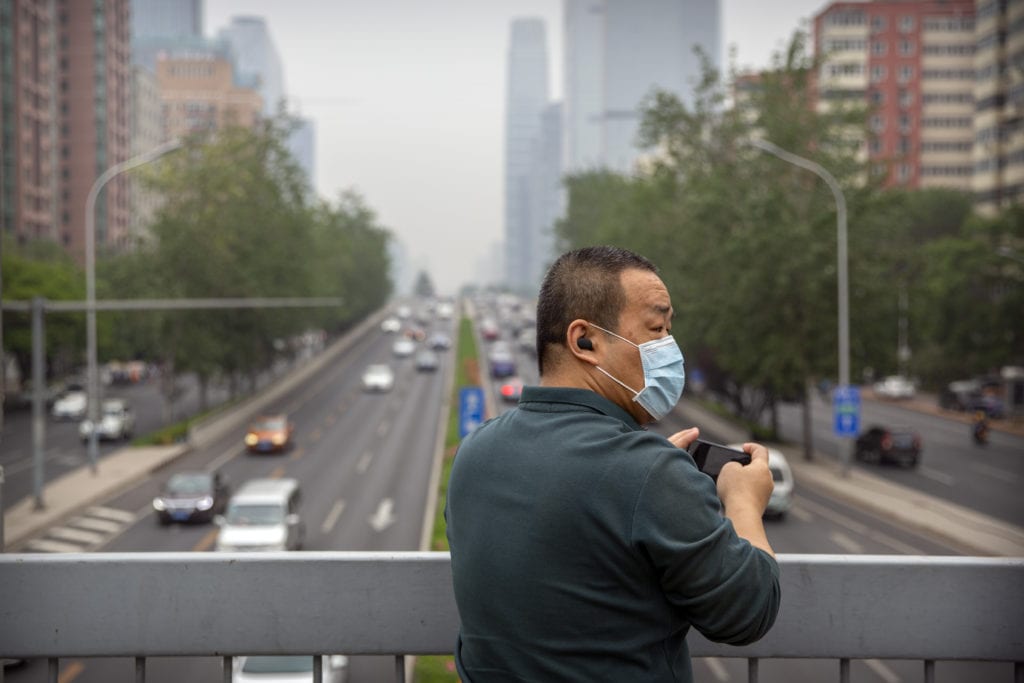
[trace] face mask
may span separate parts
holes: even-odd
[[[685,367],[682,353],[673,337],[668,336],[638,345],[621,336],[594,324],[589,324],[636,347],[640,353],[644,376],[644,389],[637,391],[626,385],[599,366],[598,370],[620,385],[634,394],[634,401],[638,403],[656,420],[663,418],[674,408],[681,396],[685,383]]]

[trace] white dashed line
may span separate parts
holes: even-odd
[[[334,505],[321,526],[322,533],[326,534],[331,532],[343,512],[345,505],[344,500],[339,499]]]

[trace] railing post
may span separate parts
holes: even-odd
[[[232,683],[233,663],[231,656],[224,656],[222,659],[222,683]]]
[[[313,655],[313,683],[323,683],[323,656],[319,655]]]
[[[748,683],[758,683],[759,677],[759,658],[748,658]]]
[[[850,659],[846,658],[842,658],[839,662],[840,666],[840,683],[850,683]]]
[[[395,655],[395,680],[399,683],[405,683],[405,659],[404,655]]]
[[[135,659],[135,683],[145,683],[146,677],[146,658],[137,656]]]

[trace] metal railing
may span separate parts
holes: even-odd
[[[406,655],[450,654],[458,626],[448,553],[371,553],[330,551],[279,553],[176,553],[0,554],[0,657],[49,658],[50,681],[56,681],[59,657],[135,657],[136,681],[144,681],[147,656],[222,656],[225,681],[230,681],[232,655],[394,655],[396,680],[404,680]],[[775,626],[760,642],[742,647],[714,644],[692,631],[688,641],[694,657],[747,658],[750,680],[756,680],[759,660],[767,658],[838,659],[840,680],[848,680],[851,659],[921,659],[927,681],[934,680],[935,661],[966,660],[1014,662],[1015,681],[1024,680],[1024,558],[810,555],[780,555],[782,606]]]

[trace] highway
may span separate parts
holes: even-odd
[[[439,427],[451,373],[453,352],[442,353],[442,364],[438,372],[416,372],[412,358],[394,358],[391,351],[392,336],[375,328],[308,384],[282,397],[272,409],[288,413],[296,424],[297,447],[281,455],[248,455],[241,444],[242,434],[228,434],[208,448],[192,452],[152,478],[88,510],[34,541],[70,544],[100,552],[211,551],[217,533],[214,525],[157,525],[150,503],[160,484],[173,472],[188,469],[218,469],[236,487],[251,477],[284,476],[299,478],[303,488],[306,550],[414,550],[420,547],[430,469],[441,439]],[[767,521],[769,538],[777,553],[804,553],[956,555],[959,550],[801,486],[798,480],[795,507],[785,519]],[[156,658],[147,661],[147,681],[220,681],[220,660]],[[61,683],[89,683],[131,679],[134,670],[132,660],[62,659]],[[839,665],[835,661],[766,661],[761,664],[760,681],[834,680]],[[854,680],[885,683],[920,680],[922,663],[870,660],[853,662]],[[937,671],[942,681],[1010,680],[1013,670],[987,663],[958,664],[939,662]],[[699,681],[745,681],[747,664],[742,660],[701,659],[694,662]],[[360,373],[370,362],[386,362],[396,369],[396,388],[388,394],[366,394],[361,387]],[[393,665],[391,658],[352,658],[350,681],[391,680]],[[485,355],[491,343],[478,339],[482,380],[491,397],[493,410],[501,412],[514,406],[498,396],[500,381],[490,379]],[[948,463],[933,452],[932,435],[926,437],[925,463],[956,478],[967,464],[951,456]],[[5,673],[7,682],[45,681],[46,663],[33,662]],[[517,348],[518,373],[527,384],[537,382],[535,358]],[[666,434],[688,426],[675,414],[651,428]],[[917,472],[885,468],[925,487],[936,478]],[[455,339],[455,322],[435,320],[428,333],[439,328]],[[1000,459],[1004,446],[994,440],[988,456]],[[948,426],[950,439],[966,435],[962,425]],[[511,340],[512,331],[505,321],[501,338]],[[816,443],[827,454],[828,441],[823,434]],[[253,587],[255,601],[266,587]],[[823,408],[817,412],[823,421],[830,413]],[[722,436],[705,432],[706,438],[725,440]],[[880,405],[883,416],[892,406]]]

